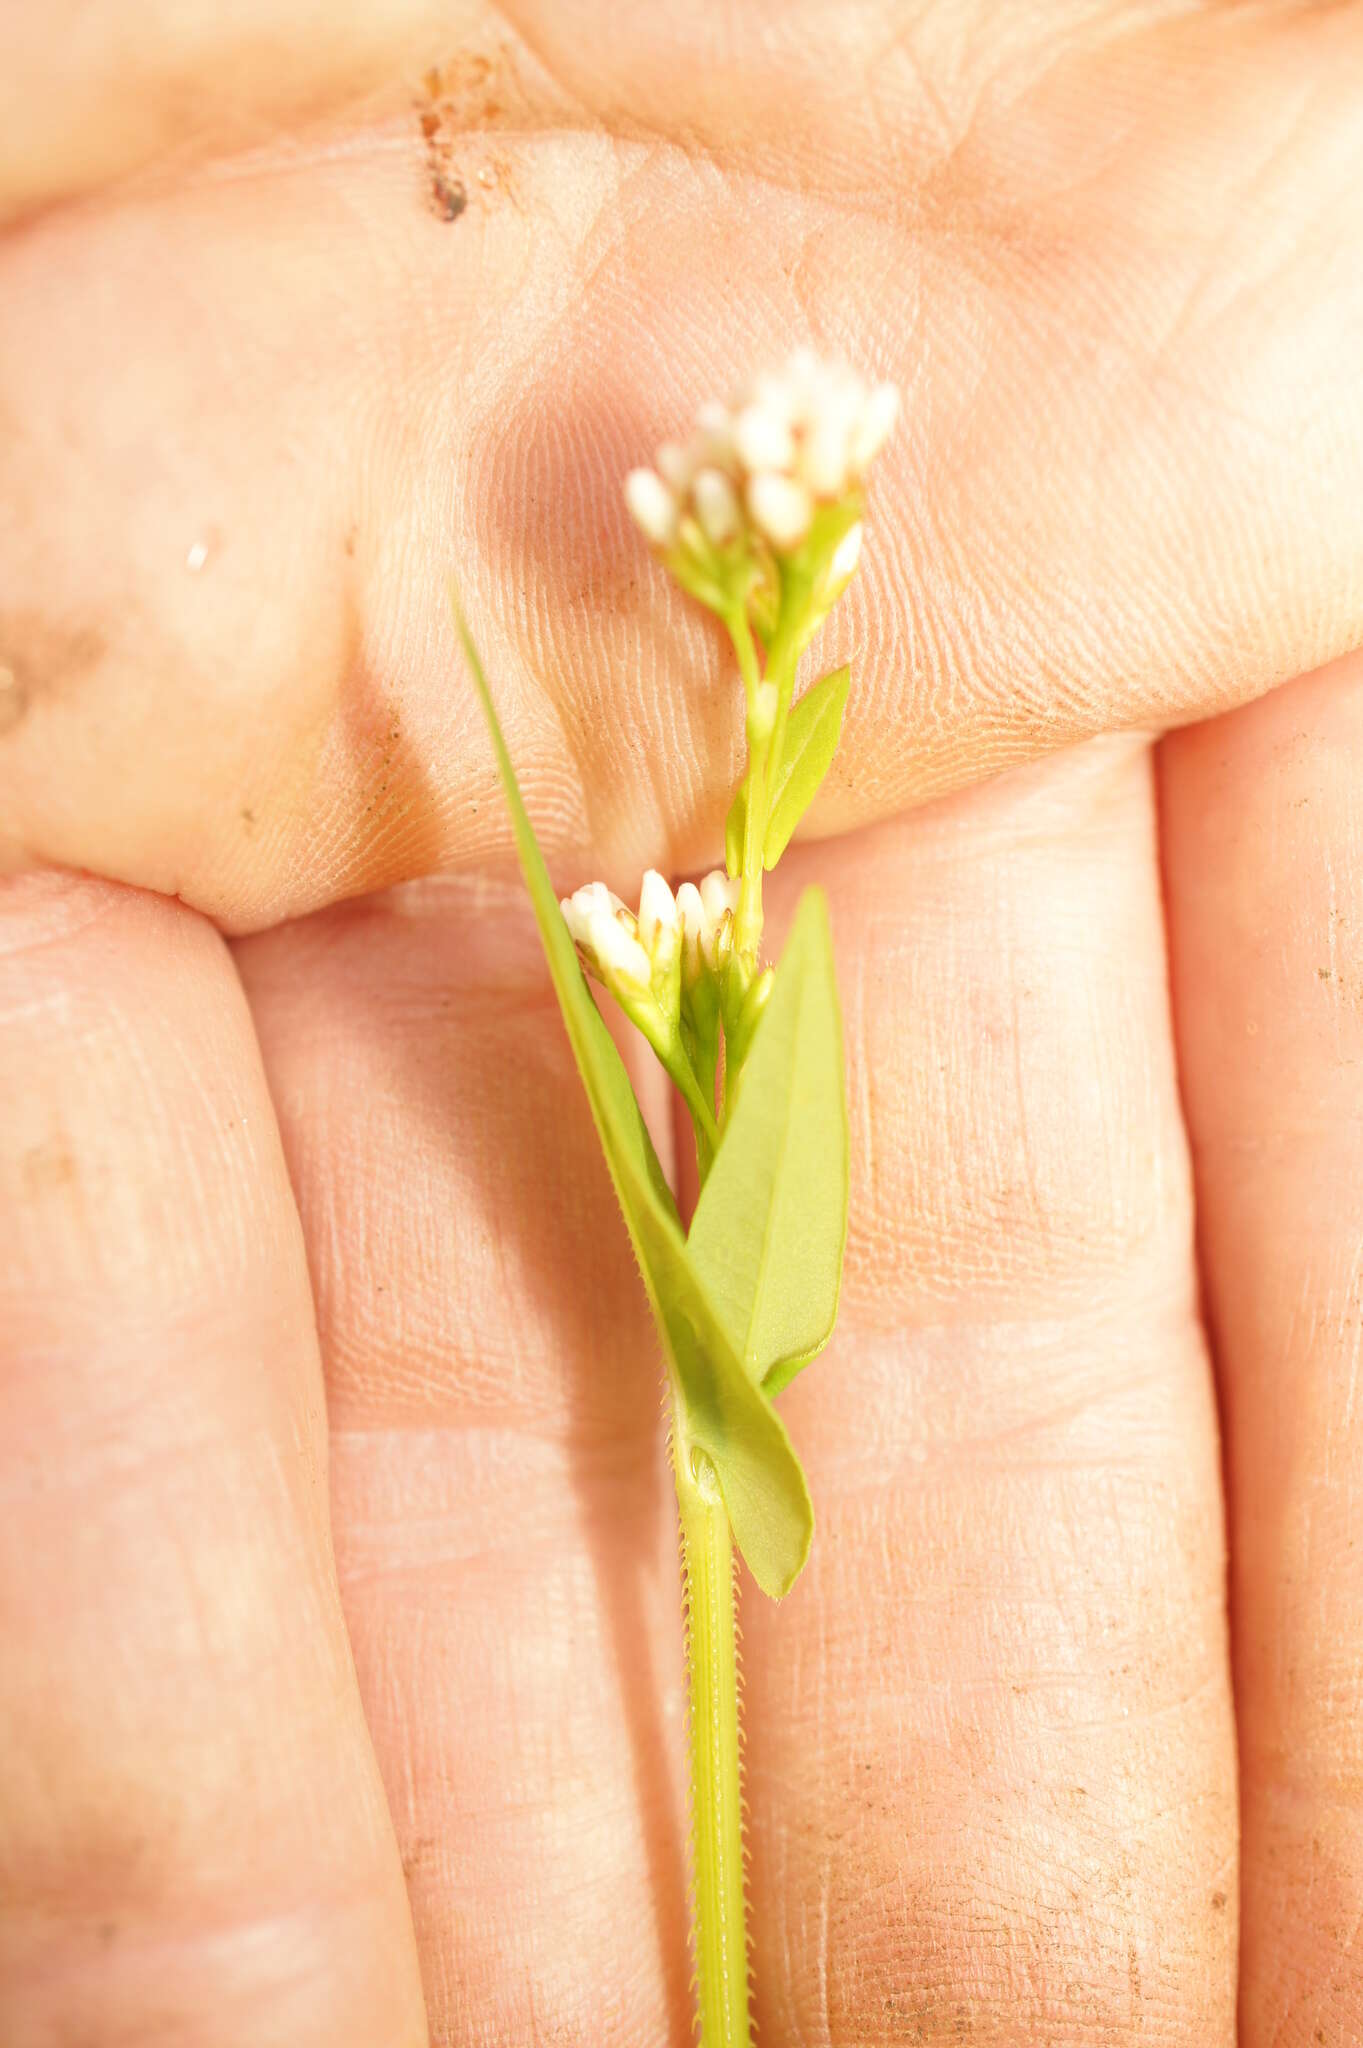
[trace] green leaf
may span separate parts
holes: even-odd
[[[703,1451],[715,1467],[735,1540],[760,1588],[777,1598],[789,1590],[807,1558],[814,1522],[805,1476],[778,1415],[748,1375],[692,1262],[674,1203],[619,1054],[590,994],[525,809],[476,648],[451,590],[455,622],[489,726],[523,872],[559,1005],[665,1351],[671,1384],[676,1452],[686,1460]]]
[[[766,870],[774,868],[822,783],[836,751],[849,688],[850,668],[845,664],[817,681],[790,709],[780,770],[771,794],[763,857]]]
[[[736,1103],[696,1208],[688,1242],[692,1259],[753,1382],[774,1396],[824,1347],[836,1319],[846,1227],[848,1182],[846,1116],[840,1019],[826,898],[811,888],[801,898],[773,989],[742,1072]]]

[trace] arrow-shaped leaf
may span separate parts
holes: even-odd
[[[792,705],[787,724],[782,761],[770,795],[763,863],[768,872],[775,867],[826,775],[836,751],[849,688],[850,668],[846,665],[825,675]],[[741,874],[747,805],[746,782],[737,789],[725,821],[726,868],[733,878]]]
[[[847,1136],[840,1020],[826,899],[813,888],[803,894],[770,997],[745,1064],[735,1106],[696,1208],[688,1242],[692,1259],[751,1378],[769,1395],[777,1393],[828,1342],[837,1310],[847,1213]]]
[[[849,688],[850,668],[844,665],[821,678],[792,706],[787,726],[782,761],[770,802],[764,852],[764,867],[774,868],[827,774],[837,748]]]
[[[674,1202],[620,1057],[586,984],[520,794],[477,650],[453,596],[456,627],[488,722],[522,869],[559,1005],[667,1358],[672,1394],[676,1454],[686,1458],[702,1450],[715,1466],[735,1540],[760,1587],[775,1598],[787,1593],[807,1558],[814,1522],[805,1476],[778,1415],[747,1373],[689,1256]]]

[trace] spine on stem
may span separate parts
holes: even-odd
[[[692,1802],[692,1934],[698,1984],[701,2048],[751,2048],[741,1774],[735,1568],[729,1524],[714,1469],[701,1453],[694,1472],[685,1442],[676,1442],[675,1452],[685,1589]]]

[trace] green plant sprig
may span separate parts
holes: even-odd
[[[778,1600],[790,1590],[808,1558],[814,1520],[805,1475],[772,1400],[827,1345],[837,1314],[847,1216],[847,1135],[841,1030],[827,902],[817,887],[802,892],[778,969],[762,965],[763,878],[779,861],[834,759],[850,682],[845,665],[794,695],[801,656],[858,565],[865,472],[893,424],[898,399],[802,352],[727,407],[702,407],[690,443],[660,448],[657,469],[632,472],[625,489],[634,518],[675,580],[723,621],[733,645],[744,693],[748,761],[725,822],[725,867],[676,890],[650,870],[635,914],[598,882],[557,901],[522,800],[477,650],[455,599],[455,622],[489,726],[523,873],[563,1018],[652,1309],[667,1366],[671,1452],[682,1546],[690,1724],[693,1922],[701,2048],[751,2048],[734,1546],[763,1592]],[[592,997],[583,968],[613,994],[670,1075],[691,1116],[701,1187],[689,1230],[684,1228],[620,1056]]]

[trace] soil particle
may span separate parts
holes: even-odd
[[[94,629],[57,627],[38,615],[26,612],[0,616],[0,736],[16,729],[41,696],[56,694],[97,666],[107,650],[104,636]]]
[[[428,209],[443,223],[455,222],[468,209],[468,188],[456,158],[457,147],[471,135],[505,124],[525,99],[516,79],[511,49],[501,46],[493,54],[461,53],[443,65],[426,70],[414,104],[425,162]],[[478,183],[486,189],[505,188],[508,181],[501,167],[488,176],[485,169],[478,172]]]
[[[434,207],[437,217],[448,223],[458,219],[468,205],[467,193],[462,181],[437,170],[432,174],[431,190]]]

